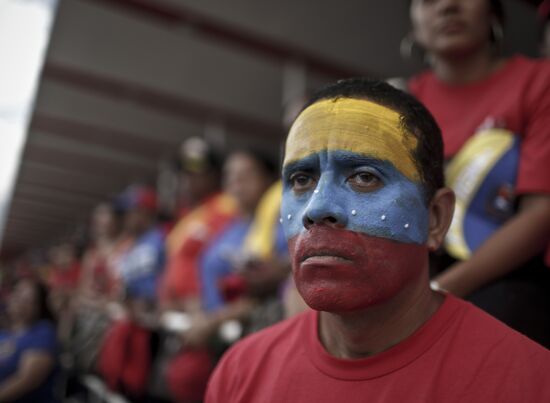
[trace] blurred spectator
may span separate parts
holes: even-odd
[[[50,272],[48,278],[48,283],[51,289],[52,293],[66,298],[76,290],[80,276],[80,265],[77,255],[76,246],[69,242],[66,242],[52,248],[49,255],[51,264]]]
[[[105,309],[115,296],[117,280],[112,263],[116,256],[120,244],[118,236],[120,231],[119,219],[113,206],[108,203],[102,203],[96,207],[92,213],[90,225],[91,244],[85,253],[82,265],[82,271],[76,303],[76,313],[75,324],[71,341],[71,350],[74,355],[76,368],[81,371],[89,371],[94,368],[101,342],[110,320]]]
[[[200,265],[201,271],[201,293],[202,307],[207,311],[214,311],[225,305],[223,291],[220,287],[221,280],[239,269],[251,264],[255,257],[243,252],[243,248],[246,236],[250,229],[255,210],[260,199],[275,177],[274,165],[266,158],[262,158],[258,153],[240,151],[232,154],[228,157],[224,170],[224,190],[236,200],[238,207],[238,214],[214,242],[208,247],[201,259]]]
[[[118,272],[121,278],[126,296],[131,299],[136,299],[152,301],[156,300],[158,280],[164,267],[164,235],[158,228],[155,220],[157,204],[155,192],[149,188],[135,186],[126,190],[118,200],[118,207],[125,211],[123,224],[125,233],[133,239],[132,245],[116,262]]]
[[[550,272],[544,262],[544,253],[550,237],[550,178],[548,174],[550,157],[550,62],[530,59],[517,55],[506,59],[499,53],[502,45],[504,16],[501,2],[497,0],[477,0],[473,1],[443,0],[432,2],[413,0],[410,8],[415,42],[424,53],[432,68],[411,80],[410,89],[429,109],[442,129],[447,166],[446,173],[448,183],[455,191],[457,198],[454,218],[445,243],[447,255],[442,257],[439,271],[433,285],[468,299],[507,324],[546,346],[550,346]],[[550,250],[547,249],[546,265],[550,264]]]
[[[275,166],[268,158],[262,157],[260,153],[248,151],[240,151],[232,154],[227,160],[224,170],[224,190],[237,201],[239,214],[219,237],[215,239],[205,252],[200,261],[201,273],[201,285],[202,289],[201,298],[204,311],[209,312],[217,311],[232,300],[239,297],[239,288],[242,294],[248,294],[261,293],[260,284],[251,284],[262,270],[262,256],[254,255],[252,249],[245,250],[245,242],[252,226],[255,211],[262,196],[275,178]],[[274,242],[275,233],[277,226],[277,216],[272,218],[273,224],[270,229],[273,233],[269,241]],[[233,279],[233,285],[238,288],[231,291],[229,283],[222,280]],[[221,319],[218,314],[214,324],[219,324]],[[204,339],[197,336],[196,342]],[[186,335],[189,339],[193,331]],[[240,280],[234,277],[239,276]]]
[[[141,186],[130,186],[117,200],[118,207],[124,211],[123,231],[132,241],[130,247],[118,257],[115,264],[121,283],[121,291],[120,300],[123,304],[112,318],[117,319],[109,329],[102,345],[99,359],[98,368],[112,390],[122,391],[132,397],[142,397],[146,392],[152,358],[151,345],[151,329],[156,326],[156,301],[158,281],[165,263],[164,250],[164,239],[162,231],[156,226],[155,217],[157,205],[155,192],[151,189]]]
[[[78,258],[76,245],[70,242],[65,242],[50,249],[49,253],[50,265],[47,281],[50,289],[50,297],[52,306],[58,322],[58,334],[61,340],[65,344],[68,342],[74,318],[74,308],[72,303],[77,291],[81,272],[81,266]]]
[[[246,272],[256,272],[268,270],[256,258],[243,252],[244,243],[251,226],[255,210],[262,196],[276,176],[274,163],[257,152],[247,151],[239,151],[231,154],[226,161],[223,172],[224,190],[237,201],[238,213],[219,236],[208,246],[200,259],[201,279],[201,305],[205,312],[194,312],[191,321],[191,328],[182,335],[186,349],[170,363],[167,374],[170,390],[178,402],[201,400],[205,390],[208,377],[213,365],[212,357],[205,349],[221,324],[230,319],[243,319],[251,314],[255,304],[251,300],[243,299],[244,295],[251,296],[258,296],[265,293],[265,281],[260,281],[259,274],[250,276],[256,283],[250,283]],[[279,276],[279,283],[285,276],[286,272]],[[272,323],[282,318],[280,314]],[[272,219],[276,224],[278,215]],[[230,292],[232,298],[226,298]],[[203,377],[196,376],[199,372]],[[225,280],[225,294],[223,280]]]
[[[56,402],[55,393],[56,375],[58,371],[57,362],[58,350],[55,327],[48,305],[46,288],[35,280],[27,278],[16,283],[8,303],[9,329],[0,333],[0,401],[5,402],[51,403]]]
[[[198,138],[190,138],[181,145],[180,163],[181,167],[181,217],[168,235],[166,244],[168,260],[166,269],[159,292],[164,309],[176,309],[186,311],[199,309],[199,278],[198,259],[210,241],[216,237],[228,224],[236,214],[236,205],[232,198],[220,192],[220,163],[219,159],[206,142]]]
[[[119,219],[115,211],[114,206],[108,203],[102,203],[96,207],[92,213],[90,231],[91,243],[84,256],[83,261],[82,274],[79,289],[79,296],[81,304],[95,304],[97,301],[101,301],[105,296],[112,295],[115,287],[115,277],[113,269],[110,265],[113,253],[116,248],[120,227]]]

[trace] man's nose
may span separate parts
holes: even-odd
[[[331,192],[328,188],[324,190],[316,189],[313,193],[302,218],[303,224],[306,229],[308,229],[314,224],[322,224],[337,228],[346,228],[348,221],[348,217],[343,207],[334,196],[334,192]]]

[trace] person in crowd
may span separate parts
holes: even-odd
[[[504,17],[500,0],[442,0],[430,1],[414,0],[409,4],[412,23],[412,36],[432,68],[409,81],[410,90],[431,112],[442,129],[448,185],[455,190],[457,197],[455,215],[445,243],[445,254],[439,259],[434,285],[469,300],[507,324],[546,346],[550,346],[550,292],[550,253],[548,248],[550,236],[550,177],[548,173],[550,157],[550,62],[530,59],[518,55],[506,58],[501,55]]]
[[[79,284],[79,302],[83,305],[89,305],[93,306],[98,302],[101,306],[105,298],[113,294],[116,282],[114,270],[111,266],[114,253],[120,240],[120,214],[116,211],[115,206],[111,203],[104,202],[100,204],[93,210],[90,221],[90,244],[83,257],[81,280]]]
[[[232,347],[219,363],[209,384],[206,402],[364,402],[366,398],[374,402],[546,402],[550,397],[546,374],[550,368],[550,352],[472,305],[449,294],[433,291],[429,284],[429,251],[439,247],[452,218],[454,194],[444,186],[442,141],[439,128],[429,112],[411,96],[385,83],[364,79],[341,80],[318,92],[294,122],[287,139],[283,171],[283,197],[281,213],[297,288],[308,305],[313,309],[251,336]]]
[[[233,152],[227,159],[223,171],[223,190],[237,202],[238,214],[218,236],[208,245],[199,261],[201,290],[200,295],[201,310],[193,313],[190,329],[183,333],[184,348],[179,355],[172,360],[168,368],[168,384],[177,402],[197,401],[203,399],[207,380],[213,366],[214,357],[209,348],[220,326],[228,320],[244,320],[250,317],[253,311],[260,303],[250,300],[259,289],[258,284],[251,284],[248,273],[266,270],[255,257],[244,251],[244,245],[251,227],[256,209],[262,196],[276,177],[274,164],[259,151],[242,150]],[[203,356],[204,364],[198,365],[198,356]],[[197,378],[198,368],[203,369],[201,379]],[[190,360],[197,361],[193,369],[189,364]],[[279,277],[284,278],[285,273]]]
[[[237,201],[238,209],[238,214],[227,228],[214,241],[205,252],[200,261],[201,277],[201,300],[204,310],[208,312],[217,311],[227,303],[221,281],[231,275],[240,275],[237,271],[241,270],[241,275],[246,276],[246,266],[253,266],[255,257],[243,250],[246,239],[251,227],[257,206],[265,192],[275,179],[275,166],[269,159],[256,151],[236,151],[229,156],[224,168],[224,190]]]
[[[117,199],[117,207],[124,211],[123,231],[132,241],[128,249],[119,256],[113,264],[120,281],[120,309],[106,335],[102,345],[98,365],[99,371],[111,389],[121,391],[131,397],[143,397],[147,391],[147,382],[151,367],[152,356],[151,351],[151,330],[157,326],[157,287],[165,264],[164,241],[163,232],[157,227],[155,219],[156,211],[156,194],[152,189],[139,185],[128,187]]]
[[[118,259],[115,263],[117,271],[121,279],[123,291],[126,298],[139,300],[143,299],[152,302],[156,301],[157,295],[157,288],[165,262],[164,235],[157,225],[156,220],[156,195],[153,189],[140,185],[129,187],[117,200],[118,207],[124,212],[124,232],[133,239],[131,246]]]
[[[48,303],[48,295],[46,287],[31,277],[18,280],[15,284],[8,303],[7,311],[9,319],[9,328],[0,331],[0,402],[40,403],[53,403],[58,402],[56,395],[56,376],[58,372],[58,348],[55,324]]]
[[[53,247],[50,251],[50,261],[52,265],[48,280],[49,287],[54,290],[59,288],[64,291],[75,288],[79,282],[81,271],[80,265],[78,259],[78,253],[76,245],[73,242],[67,241]]]
[[[47,273],[47,281],[50,292],[50,297],[53,310],[56,317],[58,334],[61,342],[65,345],[69,343],[70,335],[74,319],[75,312],[73,304],[80,279],[81,273],[81,267],[76,244],[72,241],[67,241],[53,247],[49,250],[49,258],[50,264]]]
[[[162,306],[164,310],[195,311],[200,311],[199,294],[200,290],[198,260],[211,240],[223,231],[235,216],[237,211],[236,202],[226,194],[220,192],[221,168],[220,158],[205,141],[199,138],[193,137],[182,142],[180,153],[181,179],[181,217],[169,233],[166,240],[167,258],[167,265],[159,291]]]
[[[121,248],[124,248],[124,240],[119,237],[120,231],[120,220],[113,204],[105,202],[98,205],[92,212],[90,223],[90,245],[84,255],[82,262],[82,272],[75,303],[76,316],[71,343],[71,350],[74,356],[77,370],[88,372],[94,369],[101,342],[110,321],[107,311],[108,304],[116,299],[117,278],[112,264]]]

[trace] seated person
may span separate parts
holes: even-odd
[[[57,320],[58,333],[60,338],[60,342],[64,345],[68,343],[70,338],[70,334],[74,320],[74,312],[73,301],[75,297],[81,274],[81,268],[76,245],[70,242],[65,242],[52,248],[49,253],[49,259],[51,264],[49,268],[47,283],[49,287],[49,291],[51,304],[54,314]]]
[[[311,310],[248,337],[231,348],[221,360],[209,384],[206,402],[423,402],[549,402],[550,398],[547,374],[550,370],[550,352],[472,305],[449,294],[434,291],[429,287],[428,252],[439,247],[452,220],[454,193],[444,186],[442,141],[440,130],[429,112],[414,98],[384,83],[362,79],[341,80],[316,94],[295,121],[288,135],[283,171],[283,195],[281,213],[297,288]]]
[[[178,401],[186,401],[199,400],[203,398],[206,382],[211,371],[213,357],[208,348],[209,342],[223,322],[232,319],[243,319],[248,316],[254,307],[254,303],[248,299],[240,298],[245,291],[245,280],[240,276],[240,292],[233,296],[238,298],[228,300],[220,287],[229,276],[235,276],[238,268],[242,268],[242,261],[248,259],[242,255],[243,245],[250,229],[258,202],[275,177],[275,165],[255,151],[238,151],[231,154],[224,165],[223,174],[224,191],[236,201],[238,208],[238,214],[221,233],[206,249],[199,261],[201,272],[201,310],[192,313],[191,328],[183,333],[182,337],[185,347],[171,362],[167,372],[168,384],[174,398]]]
[[[107,310],[108,305],[115,296],[116,277],[111,263],[116,260],[116,254],[120,253],[119,226],[119,220],[113,205],[108,203],[101,203],[92,212],[90,223],[90,234],[91,242],[82,259],[82,272],[75,301],[75,321],[70,346],[76,369],[87,372],[95,367],[96,359],[106,330],[110,322]]]
[[[232,275],[236,275],[238,270],[244,271],[246,266],[251,266],[256,258],[251,249],[245,251],[245,245],[254,220],[254,214],[263,195],[275,178],[275,166],[265,157],[261,157],[258,152],[238,151],[229,156],[224,169],[224,187],[226,192],[236,200],[239,214],[231,223],[229,227],[210,245],[200,260],[201,278],[201,296],[203,309],[208,312],[213,312],[218,310],[228,303],[224,295],[223,280]],[[240,273],[243,281],[246,273]]]
[[[182,142],[179,159],[180,171],[181,216],[169,233],[166,240],[167,262],[165,271],[159,287],[159,294],[162,310],[175,310],[192,312],[200,310],[199,296],[200,292],[198,260],[209,243],[223,231],[236,215],[237,210],[235,202],[232,198],[220,191],[221,169],[220,158],[205,141],[199,138],[193,137]]]
[[[53,318],[48,305],[46,288],[42,284],[32,279],[28,278],[20,280],[16,283],[8,302],[9,329],[0,331],[0,402],[39,403],[53,403],[58,402],[55,396],[55,382],[58,371],[58,346]]]
[[[98,365],[99,370],[111,389],[121,391],[132,397],[141,397],[147,392],[147,382],[151,367],[152,356],[151,351],[151,330],[155,329],[157,324],[157,286],[165,263],[164,252],[164,235],[155,223],[156,197],[154,190],[141,186],[131,186],[118,199],[118,204],[125,212],[124,216],[123,231],[133,240],[127,250],[119,255],[115,263],[115,269],[119,276],[120,286],[120,311],[107,333],[102,345]]]

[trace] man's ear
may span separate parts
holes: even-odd
[[[448,188],[441,188],[436,192],[431,201],[429,207],[429,230],[427,244],[429,250],[433,251],[437,250],[443,241],[449,227],[451,223],[454,211],[455,201],[455,196],[453,191]]]

